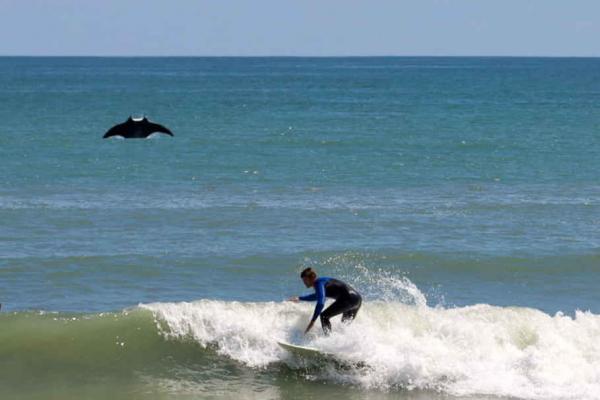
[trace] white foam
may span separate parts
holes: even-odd
[[[559,314],[551,316],[537,310],[525,308],[508,308],[480,305],[458,308],[432,308],[416,301],[412,304],[390,301],[364,303],[355,323],[346,327],[334,319],[334,333],[328,337],[321,335],[318,329],[303,343],[340,355],[350,361],[366,364],[365,368],[349,369],[324,368],[318,372],[318,378],[340,383],[354,384],[367,388],[385,390],[397,388],[430,389],[454,395],[484,395],[507,396],[531,399],[600,399],[600,316],[587,312],[577,312],[574,318]],[[276,344],[276,340],[298,341],[312,311],[312,304],[274,303],[248,303],[202,300],[191,303],[157,303],[140,306],[153,311],[168,337],[176,340],[191,339],[205,346],[214,346],[219,353],[252,367],[261,368],[275,362],[285,362],[295,368],[293,360]]]

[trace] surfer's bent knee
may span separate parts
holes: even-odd
[[[321,324],[323,331],[326,334],[324,335],[328,335],[331,331],[332,330],[330,321],[328,316],[321,314],[320,317]]]

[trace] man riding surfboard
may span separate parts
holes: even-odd
[[[349,322],[353,320],[361,306],[362,302],[362,297],[356,290],[349,285],[337,279],[326,277],[317,277],[316,271],[311,268],[307,268],[302,271],[300,277],[307,288],[312,287],[315,289],[315,293],[309,295],[292,297],[287,300],[296,302],[301,301],[316,301],[317,303],[312,317],[304,333],[308,333],[315,323],[316,319],[320,317],[322,327],[325,334],[328,335],[331,331],[331,327],[330,318],[338,314],[342,314],[342,322]],[[323,311],[326,297],[335,299],[336,301]]]

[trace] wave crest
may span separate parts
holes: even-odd
[[[175,340],[193,340],[204,346],[213,346],[218,353],[255,368],[264,368],[273,363],[284,363],[293,368],[298,368],[298,363],[276,344],[276,340],[296,341],[336,354],[342,359],[364,367],[353,369],[325,368],[309,372],[319,379],[369,388],[387,390],[396,388],[433,390],[454,395],[471,395],[480,394],[537,399],[600,399],[600,347],[597,338],[600,333],[600,316],[587,312],[577,312],[574,317],[559,314],[551,316],[535,309],[495,307],[483,304],[458,308],[447,308],[379,301],[366,303],[353,324],[347,326],[335,321],[333,334],[327,338],[318,332],[303,339],[301,332],[313,309],[307,304],[275,303],[245,303],[202,300],[194,303],[159,303],[140,306],[154,313],[164,335]]]

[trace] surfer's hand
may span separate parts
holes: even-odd
[[[311,321],[307,327],[304,332],[304,334],[307,334],[313,326],[314,325],[314,321]]]
[[[299,297],[297,296],[293,296],[289,298],[288,297],[287,301],[295,302],[299,302]]]

